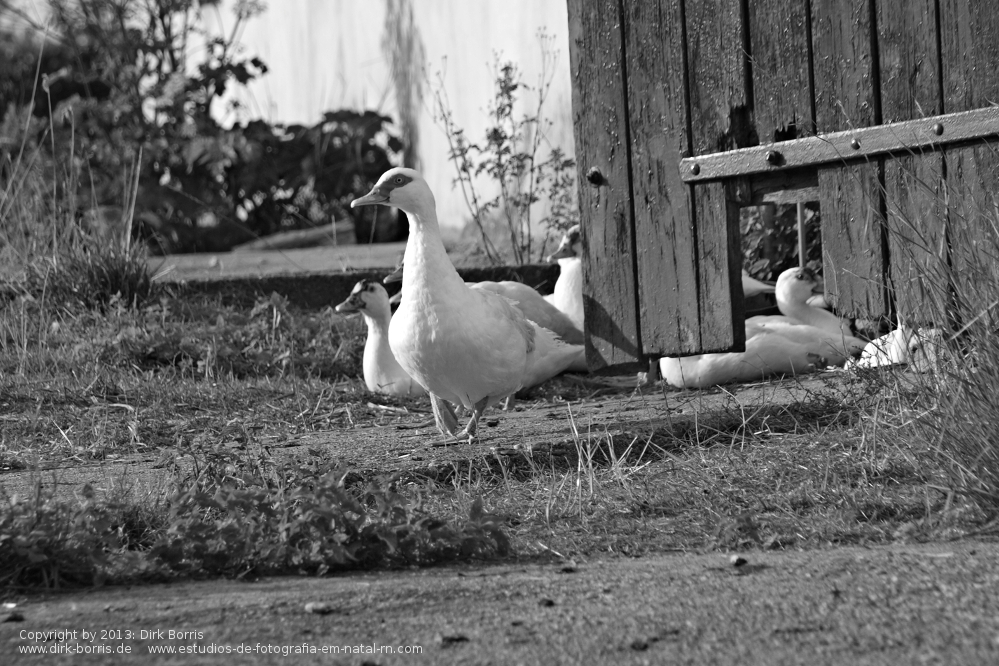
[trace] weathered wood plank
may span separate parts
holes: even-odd
[[[899,320],[911,324],[932,324],[932,305],[944,292],[931,292],[925,278],[946,268],[945,210],[942,202],[943,170],[942,152],[922,154],[919,145],[913,145],[908,153],[885,162],[886,221],[889,238],[890,283]],[[880,60],[882,113],[885,122],[907,121],[941,114],[939,53],[937,46],[937,30],[934,0],[877,0]],[[939,127],[950,141],[962,132],[961,123],[939,120],[918,122]],[[999,113],[995,117],[995,128],[999,130]]]
[[[999,243],[995,230],[999,216],[999,149],[993,145],[945,151],[947,174],[948,227],[956,295],[970,310],[979,311],[987,305],[983,300],[995,298],[981,287],[985,280],[995,281],[999,276]],[[994,0],[940,0],[940,11],[944,109],[949,112],[984,107],[999,101],[999,4]]]
[[[679,2],[639,2],[626,2],[624,19],[634,204],[640,320],[643,346],[646,352],[661,355],[687,354],[701,350],[701,320],[697,298],[696,247],[690,188],[680,180],[678,161],[689,149],[685,104],[683,37]]]
[[[631,207],[631,185],[629,181],[625,79],[619,6],[617,0],[568,0],[569,38],[574,130],[583,242],[585,334],[588,364],[593,370],[642,360],[635,285],[634,230]]]
[[[681,163],[681,172],[684,182],[697,183],[739,176],[777,174],[799,168],[870,160],[879,156],[911,154],[915,152],[940,150],[945,147],[978,144],[984,140],[999,141],[999,107],[988,107],[980,109],[848,130],[708,155],[684,158]]]
[[[873,162],[856,165],[821,167],[818,175],[822,224],[825,288],[839,310],[845,315],[874,317],[888,314],[887,279],[881,192],[881,163]],[[816,120],[818,133],[875,125],[879,123],[880,96],[877,87],[879,74],[875,60],[871,10],[868,0],[815,0],[812,4],[814,62],[816,89]]]
[[[752,76],[754,95],[754,114],[758,136],[765,142],[785,140],[815,134],[812,81],[810,74],[810,24],[807,0],[754,0],[748,3]]]
[[[752,122],[749,89],[748,54],[745,50],[744,17],[740,0],[685,0],[685,13],[688,54],[692,154],[698,155],[744,147],[758,142]],[[738,205],[734,200],[740,190],[749,192],[743,183],[732,181],[724,185],[716,184],[694,188],[693,199],[695,215],[698,298],[700,317],[700,351],[742,350],[745,340]]]

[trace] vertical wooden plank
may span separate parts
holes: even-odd
[[[749,4],[750,47],[756,128],[762,143],[798,138],[815,133],[812,83],[810,72],[810,32],[808,0],[752,0]]]
[[[740,145],[732,137],[748,128],[740,4],[738,0],[626,0],[628,86],[632,148],[636,233],[640,250],[638,266],[642,335],[646,352],[671,355],[742,349],[744,338],[737,211],[730,213],[725,186],[717,183],[690,188],[680,181],[679,159],[685,155],[725,150]],[[689,110],[684,97],[686,76],[688,84]]]
[[[628,134],[619,0],[568,0],[569,36],[574,131],[583,243],[585,335],[588,362],[591,369],[642,361],[638,323],[635,277],[634,238],[628,163]]]
[[[733,244],[723,186],[715,184],[701,187],[706,193],[701,197],[711,205],[710,214],[695,218],[693,190],[680,179],[679,160],[690,153],[691,145],[685,99],[683,8],[694,11],[694,20],[700,23],[714,17],[709,10],[720,3],[715,0],[625,0],[625,44],[637,260],[640,324],[644,352],[657,355],[678,355],[739,348],[743,344],[744,330],[739,310],[739,322],[733,322],[732,276],[739,277],[739,252],[737,223]],[[711,35],[696,32],[697,49],[704,48],[704,53],[691,52],[691,60],[701,57],[735,72],[744,60],[740,48],[722,48],[723,41],[711,41]],[[733,84],[709,64],[702,79],[691,85],[699,100],[728,119],[727,99],[717,99],[708,94],[714,86]],[[716,34],[739,35],[738,0],[721,0],[737,11],[710,26]],[[711,131],[725,132],[726,128],[710,122]],[[741,280],[735,301],[741,304]],[[705,134],[696,113],[694,123]],[[698,76],[702,64],[690,68]]]
[[[822,223],[825,289],[841,313],[851,316],[879,317],[888,313],[888,300],[885,288],[887,272],[881,190],[881,165],[879,161],[849,167],[831,166],[819,168],[818,177]],[[879,124],[880,98],[877,84],[880,74],[875,61],[871,8],[868,0],[813,0],[812,7],[817,131],[821,133]]]
[[[932,324],[932,294],[923,290],[923,277],[940,272],[946,265],[945,210],[943,204],[943,156],[933,152],[922,155],[906,155],[885,161],[886,220],[889,236],[890,281],[899,320],[909,324]],[[883,120],[887,123],[941,114],[939,53],[937,46],[935,0],[877,0],[877,11],[882,89],[881,93]]]
[[[729,150],[759,144],[753,123],[745,21],[741,0],[685,0],[687,41],[689,54],[689,84],[692,155],[698,155]],[[741,279],[742,256],[739,223],[739,199],[749,200],[749,188],[747,182],[734,180],[723,183],[711,183],[693,187],[697,244],[697,261],[701,323],[701,345],[703,350],[745,349],[744,302]]]
[[[999,277],[999,269],[995,257],[999,244],[994,231],[999,221],[999,150],[994,144],[945,152],[947,175],[949,230],[955,295],[972,310],[980,311],[989,304],[982,301],[994,297],[981,290],[982,280],[993,280]],[[999,4],[994,0],[940,0],[940,12],[944,110],[949,113],[989,106],[999,100]]]
[[[625,47],[628,78],[628,93],[638,278],[639,307],[643,346],[646,352],[664,355],[678,355],[700,351],[700,316],[697,299],[696,248],[689,187],[680,180],[679,159],[689,151],[689,137],[686,128],[682,21],[679,2],[629,2],[625,3]]]

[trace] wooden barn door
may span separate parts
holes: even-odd
[[[999,98],[999,3],[992,0],[568,0],[574,119],[583,227],[587,350],[591,369],[641,362],[645,357],[740,349],[744,343],[739,207],[764,201],[775,190],[798,190],[797,198],[820,201],[826,289],[843,315],[874,317],[895,316],[918,321],[923,308],[919,289],[908,288],[919,265],[934,261],[959,265],[985,232],[981,211],[999,210],[997,148],[983,143],[999,139],[999,116],[988,105]]]
[[[726,350],[743,344],[738,213],[725,192],[731,186],[715,183],[696,189],[682,181],[678,161],[693,150],[735,147],[739,140],[728,135],[730,106],[746,106],[742,95],[743,59],[710,48],[709,41],[738,37],[739,18],[710,16],[710,3],[699,3],[704,15],[692,18],[700,23],[708,17],[712,33],[699,28],[692,49],[684,26],[683,3],[672,1],[569,0],[569,18],[576,156],[580,171],[580,201],[583,226],[587,352],[591,369],[641,362],[652,352],[689,353]],[[691,85],[695,99],[688,95],[688,67],[697,75]],[[690,103],[698,105],[697,122],[691,125]],[[703,57],[688,64],[691,51]]]

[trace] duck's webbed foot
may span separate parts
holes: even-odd
[[[477,424],[488,403],[488,396],[474,405],[471,417],[467,425],[461,432],[457,433],[456,437],[460,439],[467,436],[469,444],[477,443]]]
[[[451,404],[433,393],[430,396],[432,409],[437,427],[440,432],[443,436],[454,436],[458,428],[458,421],[454,410]]]

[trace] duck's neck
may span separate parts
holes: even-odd
[[[379,335],[383,336],[387,335],[391,319],[391,314],[382,314],[375,316],[366,312],[362,312],[368,329],[368,339]]]
[[[373,391],[382,390],[397,379],[400,374],[404,374],[399,365],[390,347],[388,335],[390,316],[374,317],[365,312],[364,316],[368,329],[368,333],[365,343],[363,357],[363,368],[365,381],[369,389]]]
[[[581,289],[582,277],[582,266],[580,257],[570,257],[557,260],[560,266],[560,278],[556,284],[562,283],[561,287],[572,291]]]
[[[402,295],[403,302],[411,301],[417,290],[430,289],[438,292],[450,284],[464,284],[447,255],[442,240],[435,207],[432,203],[419,212],[407,212],[411,219],[409,239],[405,250]],[[429,282],[431,273],[434,275],[434,285]],[[427,270],[428,265],[434,267],[432,272]]]

